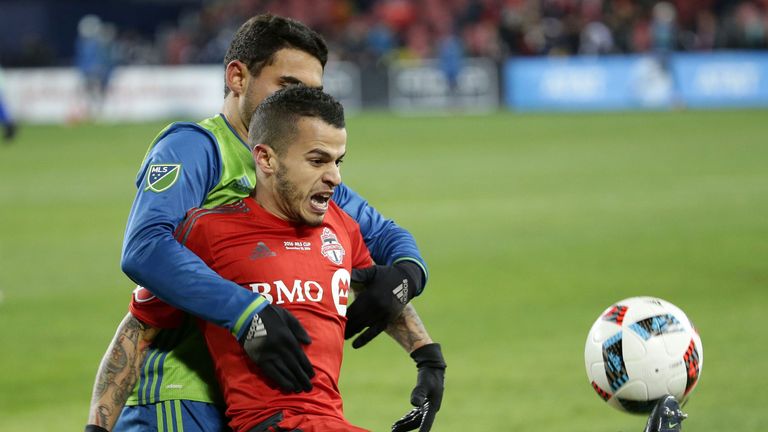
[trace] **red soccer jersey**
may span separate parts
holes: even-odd
[[[248,357],[236,339],[224,328],[199,320],[225,398],[230,425],[235,431],[248,430],[279,410],[287,417],[298,415],[329,417],[345,422],[338,382],[342,359],[346,308],[352,267],[370,267],[372,261],[356,223],[332,202],[322,224],[316,227],[292,224],[266,212],[254,199],[248,198],[234,204],[209,210],[192,209],[177,230],[177,239],[196,254],[221,276],[262,294],[273,304],[289,310],[302,324],[312,339],[312,344],[303,347],[317,374],[312,380],[313,388],[309,393],[285,394],[269,387],[260,371]],[[136,317],[152,325],[163,328],[178,326],[184,313],[156,299],[137,302],[135,296],[130,309]],[[361,430],[350,425],[350,430]]]

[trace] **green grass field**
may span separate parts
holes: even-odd
[[[414,233],[431,268],[431,278],[426,293],[415,302],[434,339],[442,343],[448,364],[446,395],[434,431],[494,431],[641,432],[645,419],[611,410],[593,393],[584,372],[583,349],[587,331],[598,314],[613,301],[636,295],[656,295],[681,306],[696,323],[703,338],[705,359],[701,381],[688,406],[684,431],[768,431],[765,317],[768,298],[768,111],[729,111],[574,115],[516,115],[507,113],[484,117],[402,118],[381,114],[358,115],[349,120],[350,140],[343,180]],[[95,369],[127,304],[133,286],[118,267],[124,225],[134,192],[134,177],[147,144],[163,124],[60,127],[27,126],[14,144],[0,149],[0,431],[83,430]],[[381,337],[361,351],[348,350],[341,379],[347,416],[359,425],[383,432],[406,410],[416,371],[410,359],[389,338]]]

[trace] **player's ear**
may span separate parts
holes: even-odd
[[[235,94],[238,95],[243,94],[245,86],[249,73],[247,66],[242,62],[238,60],[233,60],[227,64],[225,71],[226,86]]]
[[[259,169],[265,173],[272,174],[276,168],[276,155],[273,149],[269,146],[265,144],[257,144],[252,151],[255,163]]]

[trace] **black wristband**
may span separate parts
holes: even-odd
[[[396,266],[405,272],[414,286],[409,289],[409,300],[420,294],[423,290],[425,277],[421,267],[413,261],[407,260],[396,262],[395,266]]]
[[[445,369],[447,366],[442,355],[440,343],[431,343],[423,346],[413,351],[410,355],[416,363],[418,368],[427,367]]]
[[[92,424],[89,424],[85,426],[85,428],[84,432],[109,432],[108,430],[100,426]]]

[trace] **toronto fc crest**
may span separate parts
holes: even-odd
[[[336,236],[329,228],[325,227],[321,234],[321,254],[337,265],[342,265],[345,253],[345,251],[342,245],[338,240]]]

